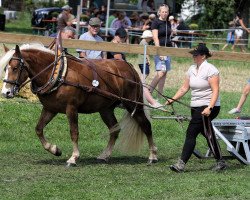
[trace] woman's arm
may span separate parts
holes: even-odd
[[[152,31],[154,43],[155,43],[155,46],[160,46],[159,42],[158,33],[158,29],[153,29]]]
[[[242,19],[239,19],[239,22],[243,29],[245,30],[249,33],[250,33],[250,29],[249,31],[246,26],[245,27],[244,23]]]
[[[209,103],[208,107],[205,108],[202,113],[204,115],[209,116],[211,112],[213,107],[214,107],[217,100],[219,96],[219,84],[220,80],[219,75],[215,75],[208,79],[208,81],[212,90],[212,95],[210,103]]]
[[[188,92],[190,88],[189,83],[189,77],[186,77],[183,84],[172,98],[173,99],[168,99],[165,104],[169,105],[170,104],[174,102],[174,101],[179,99],[183,96]]]

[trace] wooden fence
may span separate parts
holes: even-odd
[[[68,48],[72,48],[76,49],[79,48],[93,50],[97,50],[117,52],[122,52],[134,54],[144,54],[144,46],[140,45],[130,44],[116,44],[109,42],[97,42],[78,40],[72,40],[66,39],[68,40],[63,40],[63,47]],[[31,43],[38,42],[44,44],[45,46],[50,44],[53,40],[53,38],[35,35],[17,34],[8,33],[0,32],[0,43],[22,44],[27,43]],[[169,48],[163,47],[147,46],[147,54],[152,55],[166,55],[178,57],[190,57],[189,53],[190,49],[180,48]],[[225,52],[223,51],[212,51],[213,55],[212,59],[218,60],[237,61],[250,62],[250,53]]]

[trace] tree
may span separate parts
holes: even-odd
[[[228,1],[222,0],[208,0],[210,1],[204,0],[196,0],[199,5],[202,9],[198,16],[197,16],[193,18],[197,20],[196,23],[198,23],[200,29],[204,28],[205,29],[217,29],[228,28],[228,22],[232,20],[234,17],[236,12],[239,11],[245,14],[244,10],[246,10],[247,1],[243,0],[226,0]]]

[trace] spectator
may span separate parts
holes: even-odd
[[[234,23],[235,22],[231,21],[229,23],[229,31],[228,29],[226,44],[223,46],[222,51],[230,44],[232,44],[232,47],[233,49],[235,38],[234,34],[235,35],[234,31],[235,33],[234,28]]]
[[[129,27],[126,20],[125,21],[125,17],[124,12],[119,12],[116,19],[115,18],[111,24],[110,34],[113,36],[115,35],[115,31],[119,28],[123,28],[125,29]]]
[[[207,62],[207,58],[211,57],[211,54],[208,49],[204,44],[200,44],[193,50],[189,52],[193,55],[193,58],[195,64],[190,67],[186,74],[184,82],[180,89],[176,93],[173,97],[166,102],[166,104],[170,104],[184,96],[191,88],[191,120],[187,129],[186,133],[186,137],[182,152],[181,157],[176,164],[170,166],[170,169],[176,172],[183,172],[186,164],[190,158],[195,148],[196,138],[200,132],[207,139],[209,147],[212,151],[217,162],[213,170],[217,171],[225,169],[226,167],[225,161],[222,158],[219,144],[218,144],[212,127],[211,122],[219,113],[220,109],[219,86],[219,72],[217,68],[211,64]],[[205,130],[210,130],[206,134]]]
[[[124,28],[120,28],[116,30],[115,35],[112,41],[110,41],[117,44],[122,43],[126,43],[127,38],[128,34],[127,36],[127,32]],[[107,59],[111,59],[126,60],[126,57],[124,53],[118,52],[107,52]]]
[[[150,14],[147,20],[144,22],[143,27],[142,29],[145,30],[151,30],[151,25],[153,20],[154,21],[156,17],[156,15],[154,14]]]
[[[147,5],[149,9],[149,11],[155,11],[155,5],[154,0],[148,0],[147,3]]]
[[[240,42],[240,41],[242,38],[243,34],[243,30],[246,30],[248,34],[249,32],[250,34],[250,30],[248,30],[244,24],[243,19],[240,12],[237,12],[236,16],[233,21],[234,22],[235,32],[235,45],[233,46],[232,47],[233,52],[236,45],[237,46]],[[241,50],[241,52],[245,52],[243,45],[239,45]]]
[[[178,18],[178,25],[176,29],[178,37],[178,40],[182,40],[179,42],[177,41],[176,43],[178,47],[189,48],[191,48],[191,37],[188,37],[186,33],[190,30],[188,26],[185,23],[183,19],[183,18],[179,17],[181,18]]]
[[[116,19],[118,15],[118,11],[111,11],[110,15],[108,19],[108,28],[112,27],[111,26],[111,22],[112,23],[114,19]]]
[[[143,92],[144,90],[144,95],[146,99],[152,107],[157,108],[159,108],[163,106],[153,98],[151,94],[149,89],[145,86],[144,85]],[[142,39],[140,43],[140,45],[149,45],[149,44],[152,40],[153,39],[153,35],[151,31],[149,30],[145,30],[142,35],[141,37]],[[149,55],[146,55],[146,59],[145,72],[146,78],[149,75],[150,71],[150,59]],[[139,66],[140,69],[142,74],[143,74],[144,59],[144,55],[139,54],[138,56]]]
[[[89,20],[88,31],[89,32],[86,32],[80,36],[79,40],[84,40],[93,41],[102,42],[103,40],[98,34],[100,30],[101,22],[99,18],[92,18]],[[79,53],[79,55],[80,58],[97,59],[101,59],[106,57],[104,52],[95,50],[88,50],[79,49],[75,50]]]
[[[71,15],[71,13],[70,13],[72,8],[70,6],[66,5],[62,7],[62,11],[63,10],[59,15],[57,21],[57,31],[61,30],[67,26],[71,26],[73,22],[71,21],[73,20],[69,20]]]
[[[153,35],[153,41],[154,39],[155,46],[159,46],[172,47],[171,40],[170,42],[171,29],[171,25],[169,21],[168,22],[169,9],[168,5],[163,4],[159,7],[158,12],[158,18],[153,21],[151,26]],[[158,84],[158,97],[160,97],[163,92],[163,90],[166,78],[167,73],[171,68],[171,58],[168,56],[155,56],[154,61],[155,59],[155,62],[156,74],[151,83],[150,91],[153,92],[153,91],[156,87]]]
[[[62,28],[61,34],[61,38],[64,39],[75,39],[76,31],[73,27],[69,26],[66,26],[63,30]]]
[[[242,92],[242,94],[238,104],[236,108],[234,108],[227,113],[232,114],[240,113],[243,106],[249,94],[250,90],[250,79],[249,79]]]

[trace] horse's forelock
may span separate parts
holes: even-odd
[[[4,69],[8,64],[10,60],[13,56],[15,52],[15,50],[11,49],[13,50],[9,50],[0,60],[0,78],[2,77],[2,73]]]

